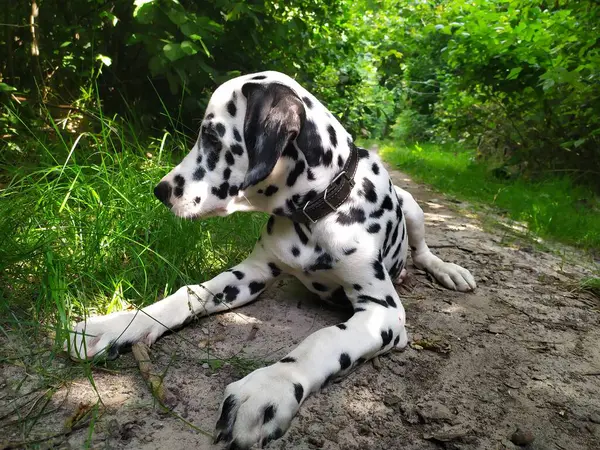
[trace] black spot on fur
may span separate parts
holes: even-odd
[[[391,341],[393,337],[393,331],[390,329],[386,330],[388,331],[381,331],[382,343],[381,349],[388,345]]]
[[[376,175],[380,174],[379,173],[379,167],[377,163],[373,163],[372,168],[373,173]]]
[[[329,253],[323,253],[318,257],[313,265],[309,267],[309,271],[327,270],[332,269],[333,265],[333,259]]]
[[[359,284],[353,284],[353,286],[354,290],[359,291],[363,290],[362,289],[362,286]]]
[[[334,148],[337,147],[337,142],[338,144],[337,138],[337,134],[333,126],[331,124],[327,126],[327,131],[329,135],[330,141]]]
[[[336,327],[337,327],[342,330],[348,329],[346,328],[348,327],[344,324],[337,324]]]
[[[343,163],[343,159],[340,154],[339,156],[338,154],[337,163],[337,164],[340,169],[343,167],[344,161]]]
[[[384,256],[387,256],[393,245],[396,243],[398,236],[399,227],[401,223],[400,222],[396,222],[396,226],[390,240],[389,245],[385,250]]]
[[[382,227],[378,224],[376,223],[372,223],[367,229],[368,232],[374,234],[379,232],[381,228]]]
[[[294,386],[294,394],[296,399],[299,404],[301,400],[302,400],[304,392],[304,390],[303,386],[299,383],[295,383]]]
[[[315,252],[319,253],[322,252],[322,248],[317,244],[315,247]]]
[[[400,202],[398,201],[396,205],[396,216],[399,220],[399,222],[402,218],[402,216],[403,216]],[[398,196],[397,199],[398,200],[399,200]]]
[[[296,359],[294,357],[290,357],[288,356],[280,360],[281,363],[292,363],[296,362]]]
[[[273,185],[269,185],[266,189],[264,193],[265,196],[269,197],[275,194],[279,189],[277,186]]]
[[[211,192],[220,199],[224,199],[226,198],[228,194],[229,188],[230,187],[228,182],[224,182],[218,187],[220,188],[212,187]]]
[[[342,353],[339,358],[340,366],[341,366],[341,370],[345,370],[349,368],[352,364],[350,356],[346,353]]]
[[[297,248],[299,247],[293,246],[291,250],[292,253],[294,257],[298,257],[300,253],[300,250]]]
[[[242,140],[241,135],[238,129],[234,127],[233,132],[234,138],[237,142],[241,142]],[[232,147],[232,152],[233,150],[233,145]],[[233,152],[237,154],[235,151]],[[240,153],[239,153],[240,155],[242,154]],[[241,150],[241,147],[240,148]]]
[[[304,232],[302,228],[298,223],[295,222],[293,223],[294,229],[300,240],[303,245],[307,245],[309,239],[305,232]]]
[[[274,216],[270,216],[270,217],[267,223],[267,232],[269,235],[272,234],[275,218]]]
[[[213,300],[215,304],[219,304],[222,303],[223,299],[223,293],[218,293],[214,295]]]
[[[234,196],[238,194],[239,190],[239,187],[235,185],[232,185],[229,190],[229,194],[230,196]]]
[[[201,198],[202,197],[198,196],[194,198],[194,202],[195,204],[199,204],[201,202]]]
[[[348,212],[339,212],[337,216],[337,222],[343,225],[350,225],[358,223],[364,223],[366,220],[365,213],[363,209],[354,207],[351,207]]]
[[[399,335],[395,338],[394,342],[394,346],[397,346],[399,342],[400,338],[400,335]]]
[[[262,80],[267,78],[267,76],[265,75],[257,75],[250,78],[253,80]]]
[[[307,96],[303,96],[302,99],[306,106],[310,109],[312,109],[313,105],[313,102]]]
[[[221,138],[222,137],[223,137],[225,133],[226,129],[224,125],[222,123],[218,123],[215,125],[215,129]]]
[[[382,208],[379,209],[369,215],[370,218],[379,218],[384,214],[385,210]]]
[[[179,187],[183,187],[185,184],[185,178],[184,178],[180,175],[176,175],[174,178],[174,180],[175,184]]]
[[[328,287],[318,282],[313,282],[312,285],[315,290],[322,292],[326,292],[328,289]]]
[[[279,216],[284,216],[285,214],[285,212],[283,208],[279,207],[273,209],[272,213]]]
[[[309,168],[307,172],[307,176],[308,180],[313,181],[316,179],[314,175],[314,174],[310,168]]]
[[[214,114],[212,113],[210,113],[206,115],[205,120],[207,120],[207,121],[212,119],[213,117],[214,119]]]
[[[386,301],[388,305],[395,308],[397,306],[392,296],[388,295],[387,297],[386,295]]]
[[[237,108],[234,100],[232,98],[227,104],[227,109],[229,114],[233,117],[235,117],[237,110]]]
[[[350,301],[347,296],[344,289],[340,286],[333,292],[331,296],[328,300],[332,303],[339,306],[343,307],[347,307],[350,303]]]
[[[265,283],[253,281],[248,285],[251,295],[253,295],[259,292],[265,288],[266,287]]]
[[[226,162],[229,166],[231,166],[235,164],[235,160],[233,154],[228,150],[225,154],[225,158]]]
[[[331,165],[333,157],[333,153],[332,150],[328,150],[323,154],[323,158],[322,160],[324,165],[328,167]]]
[[[275,415],[276,409],[275,405],[270,405],[265,408],[265,409],[263,417],[263,424],[267,424],[269,422],[273,419]]]
[[[182,187],[178,186],[174,188],[174,195],[179,198],[182,197],[184,191]]]
[[[208,155],[207,160],[207,167],[209,171],[210,171],[214,170],[219,160],[219,153],[215,151],[211,151]]]
[[[368,150],[360,148],[358,150],[358,155],[359,159],[368,158],[369,158],[370,155]]]
[[[234,286],[226,286],[223,291],[224,294],[227,301],[234,301],[237,297],[240,291],[238,287]]]
[[[387,195],[381,205],[381,208],[386,209],[391,211],[393,208],[393,204],[390,196],[388,195]]]
[[[229,180],[229,179],[231,175],[231,170],[228,166],[227,169],[226,167],[223,173],[223,176],[224,180]]]
[[[280,275],[282,271],[281,270],[275,263],[271,262],[269,262],[268,265],[271,271],[273,277],[276,277]]]
[[[381,262],[377,260],[374,260],[372,264],[374,270],[374,274],[376,278],[380,280],[384,280],[385,278],[384,270],[383,266]]]
[[[197,164],[201,164],[203,159],[203,155],[200,153],[198,153],[198,155],[196,159]]]
[[[384,243],[384,247],[385,249],[388,245],[388,241],[390,237],[391,231],[393,224],[391,220],[389,220],[386,225],[385,238]]]
[[[366,310],[365,309],[360,307],[355,307],[354,309],[354,313],[362,312]]]
[[[233,154],[240,156],[243,154],[243,148],[241,145],[237,144],[232,144],[234,145],[231,145],[230,149]]]
[[[193,175],[194,180],[197,181],[201,181],[204,177],[206,173],[205,169],[202,167],[198,167],[195,171]]]
[[[372,203],[376,203],[378,199],[374,184],[367,178],[363,178],[363,183],[362,190],[360,193],[365,196],[366,200]]]
[[[242,280],[244,278],[245,274],[242,272],[237,270],[233,270],[232,272],[236,277],[238,280]]]
[[[306,165],[304,161],[300,160],[296,164],[294,168],[289,174],[286,182],[287,186],[292,187],[296,182],[299,176],[304,172],[305,168]]]
[[[359,303],[365,303],[370,302],[378,304],[386,308],[388,307],[388,303],[386,301],[367,295],[358,295]]]
[[[226,429],[230,426],[231,416],[232,411],[235,406],[236,402],[235,398],[233,394],[230,394],[225,400],[223,404],[221,414],[217,422],[216,427],[218,429]],[[227,440],[227,437],[224,438]]]
[[[356,252],[357,250],[357,248],[352,248],[348,249],[344,249],[344,254],[346,255],[350,255]]]

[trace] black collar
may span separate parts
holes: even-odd
[[[336,176],[323,192],[307,202],[302,208],[295,211],[289,216],[292,221],[299,223],[306,224],[315,223],[322,218],[337,210],[347,199],[354,185],[354,178],[358,164],[358,150],[353,143],[350,149],[350,154],[341,172],[336,175]]]

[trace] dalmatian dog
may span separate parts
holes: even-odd
[[[403,274],[409,246],[414,264],[430,273],[446,288],[470,292],[477,286],[468,270],[434,256],[424,240],[424,213],[409,193],[393,185],[378,155],[356,147],[350,135],[318,99],[285,74],[271,71],[237,77],[221,85],[210,98],[198,138],[190,153],[158,183],[153,193],[179,218],[200,219],[215,215],[224,216],[237,211],[262,211],[272,214],[250,257],[205,283],[182,287],[174,294],[138,311],[129,311],[91,318],[77,325],[68,345],[71,356],[82,359],[114,355],[119,347],[140,341],[151,345],[166,331],[180,326],[195,317],[231,310],[254,300],[283,273],[293,275],[324,301],[352,306],[353,314],[347,321],[313,332],[294,350],[275,364],[257,370],[227,386],[218,415],[215,440],[230,450],[264,446],[285,433],[303,401],[331,381],[340,378],[373,357],[407,345],[404,309],[393,283]]]

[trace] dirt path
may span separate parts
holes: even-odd
[[[554,255],[534,251],[530,246],[507,245],[501,231],[484,231],[468,205],[455,203],[410,180],[405,174],[393,172],[394,183],[412,192],[426,212],[428,242],[443,259],[468,267],[480,285],[475,293],[464,295],[440,288],[425,274],[411,268],[411,288],[404,288],[402,295],[413,344],[407,351],[381,357],[378,364],[368,363],[342,381],[307,399],[286,437],[268,446],[272,449],[374,450],[379,449],[515,449],[510,437],[518,427],[531,433],[535,439],[530,449],[600,449],[600,300],[572,289],[584,269],[576,268]],[[343,317],[337,312],[325,309],[294,280],[283,280],[255,303],[231,313],[203,319],[159,341],[152,349],[156,368],[166,372],[165,382],[178,399],[174,412],[203,431],[212,432],[224,387],[255,367],[280,358],[313,330],[339,322]],[[81,448],[86,440],[95,448],[176,449],[211,449],[210,439],[175,416],[158,412],[130,353],[103,370],[93,371],[96,388],[104,404],[91,436],[88,427],[48,442],[63,448]],[[81,403],[95,403],[98,397],[85,378],[56,392],[49,408],[59,408],[35,423],[29,438],[59,431]],[[23,374],[18,367],[3,365],[0,380],[0,418],[14,399],[36,382],[32,373],[16,394],[15,383]],[[206,343],[210,340],[210,354],[230,361],[215,370],[200,361],[207,356]],[[23,435],[9,427],[0,439],[19,440]]]

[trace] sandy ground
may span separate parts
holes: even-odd
[[[439,256],[470,269],[480,285],[475,293],[461,294],[443,289],[426,275],[410,266],[411,277],[401,290],[412,344],[406,351],[392,353],[362,367],[342,381],[307,399],[285,437],[270,444],[269,449],[387,450],[392,449],[513,449],[534,439],[527,449],[600,449],[600,299],[573,289],[586,269],[570,263],[578,254],[566,248],[566,257],[536,250],[526,241],[514,241],[514,235],[498,229],[483,231],[481,222],[468,204],[460,204],[410,180],[405,174],[394,171],[394,183],[412,192],[426,212],[428,241]],[[162,338],[151,349],[155,370],[165,374],[164,381],[175,397],[174,414],[160,411],[144,383],[131,353],[93,372],[95,391],[85,377],[57,390],[36,423],[18,424],[18,414],[25,416],[32,402],[14,411],[36,384],[37,376],[14,364],[0,364],[0,448],[58,433],[57,437],[29,447],[81,448],[146,449],[214,449],[204,431],[211,434],[225,386],[257,367],[282,357],[306,336],[319,328],[341,322],[345,314],[324,308],[292,278],[280,281],[256,302],[233,312],[198,320],[178,332]],[[67,420],[72,420],[80,405],[95,405],[101,397],[93,430],[87,425],[64,435],[61,431]],[[208,354],[228,361],[214,369],[203,363]],[[72,364],[66,360],[55,361],[59,368]],[[519,428],[521,436],[512,435]]]

